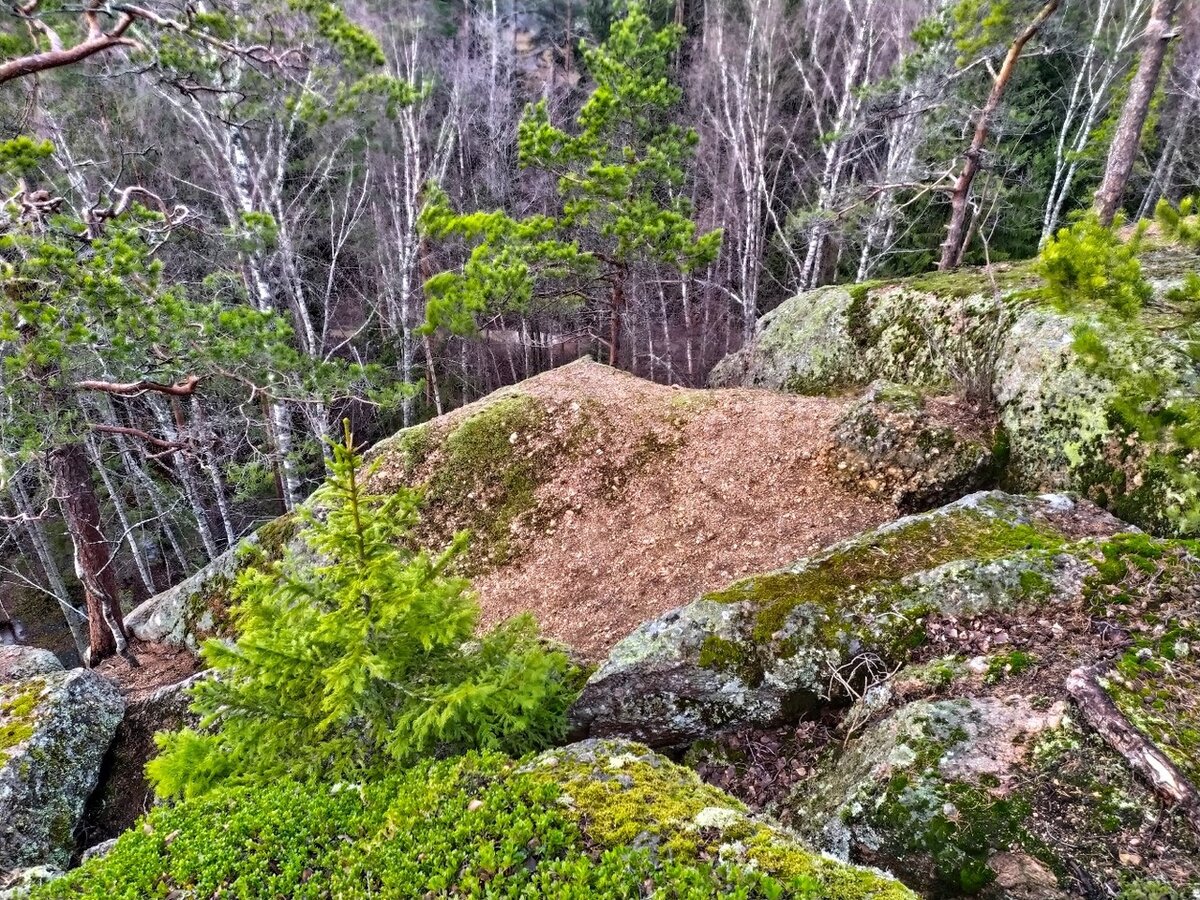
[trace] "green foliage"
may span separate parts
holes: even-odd
[[[424,234],[442,240],[455,237],[473,248],[462,272],[443,272],[426,282],[430,310],[425,329],[443,328],[464,334],[484,311],[529,311],[533,302],[579,304],[601,284],[614,291],[637,265],[661,265],[687,274],[715,260],[722,239],[720,230],[698,235],[685,185],[687,170],[698,139],[695,131],[670,123],[683,93],[670,80],[670,60],[679,48],[681,28],[656,29],[642,2],[629,2],[625,17],[614,24],[604,44],[582,52],[596,87],[579,112],[573,134],[552,125],[545,102],[529,106],[519,126],[520,165],[554,174],[562,207],[556,214],[516,220],[501,212],[455,215],[442,192],[431,188],[422,220]]]
[[[110,853],[33,892],[32,900],[131,900],[179,893],[190,896],[321,898],[418,897],[605,898],[735,898],[739,900],[815,900],[826,895],[812,877],[787,878],[682,852],[658,852],[590,834],[560,787],[548,779],[516,771],[510,761],[494,754],[421,764],[406,773],[363,785],[305,785],[283,780],[252,788],[224,789],[182,804],[155,808],[140,827],[125,833]],[[873,887],[851,895],[856,900],[883,895],[877,888],[891,884],[875,877]],[[909,896],[899,889],[887,897]]]
[[[1165,349],[1156,320],[1159,310],[1142,310],[1153,294],[1138,257],[1149,222],[1141,221],[1126,241],[1118,233],[1120,222],[1107,229],[1091,213],[1047,243],[1036,265],[1044,280],[1041,297],[1075,319],[1073,350],[1096,377],[1111,383],[1115,390],[1105,414],[1114,437],[1104,446],[1092,447],[1081,478],[1085,487],[1124,518],[1140,521],[1161,520],[1167,530],[1186,535],[1200,527],[1200,405],[1189,372],[1200,358],[1194,326],[1200,319],[1200,279],[1192,273],[1162,298],[1173,308],[1168,326],[1181,338],[1174,349]],[[1158,213],[1165,235],[1178,239],[1189,232],[1192,204],[1185,202],[1178,210],[1160,203]],[[1130,460],[1143,470],[1131,485],[1124,471]],[[1153,510],[1139,508],[1153,503]]]
[[[962,67],[984,51],[1011,40],[1013,29],[1013,13],[1011,0],[959,0],[951,9],[951,17],[953,21],[953,40],[959,55],[957,64]]]
[[[228,232],[231,243],[239,252],[250,253],[267,251],[275,247],[278,239],[279,228],[274,216],[267,212],[250,211],[239,213],[239,227]]]
[[[1155,218],[1165,236],[1195,249],[1200,249],[1200,213],[1197,209],[1197,199],[1193,197],[1185,197],[1176,209],[1167,199],[1160,199],[1155,209]]]
[[[1019,675],[1033,667],[1036,663],[1036,657],[1021,650],[1014,650],[1010,652],[998,654],[991,658],[984,679],[985,683],[992,684],[996,683],[1007,677]]]
[[[1089,306],[1113,313],[1124,320],[1133,318],[1152,294],[1152,288],[1143,276],[1141,264],[1137,257],[1146,228],[1146,223],[1139,223],[1127,241],[1118,234],[1119,222],[1111,228],[1104,226],[1092,212],[1069,227],[1062,229],[1046,243],[1035,267],[1044,280],[1043,296],[1060,310],[1066,312]]]
[[[355,65],[364,67],[381,66],[385,61],[383,50],[377,38],[369,31],[351,20],[339,3],[328,0],[289,0],[289,6],[294,9],[306,13],[313,19],[317,31],[341,56],[343,60]]]
[[[458,239],[474,246],[461,272],[441,272],[426,281],[427,313],[424,329],[429,332],[440,328],[459,335],[474,332],[476,319],[487,311],[499,309],[525,313],[531,312],[539,283],[562,280],[595,268],[595,256],[579,249],[578,244],[560,239],[558,222],[545,215],[516,220],[501,212],[462,214],[454,213],[443,190],[431,185],[421,217],[422,233],[439,240]],[[569,287],[558,294],[557,302],[578,302],[580,296]]]
[[[583,52],[585,63],[597,85],[580,111],[574,136],[551,125],[544,101],[530,108],[520,125],[520,158],[522,167],[535,167],[558,174],[565,228],[585,229],[598,235],[606,255],[623,264],[646,259],[675,267],[686,273],[715,259],[722,237],[719,230],[697,237],[691,204],[682,189],[698,137],[695,131],[669,123],[683,92],[670,81],[670,61],[679,46],[683,30],[672,25],[657,31],[643,3],[630,2],[625,17],[614,25],[605,43]]]
[[[291,553],[269,568],[249,567],[240,574],[234,593],[237,643],[208,642],[203,654],[217,675],[195,686],[192,709],[202,717],[200,727],[158,737],[163,752],[147,769],[160,796],[198,796],[222,781],[264,783],[280,776],[354,778],[395,763],[406,763],[442,747],[527,750],[560,738],[572,692],[566,655],[539,644],[531,617],[519,617],[474,640],[479,612],[464,580],[448,576],[445,570],[466,544],[464,534],[436,558],[408,546],[420,499],[415,492],[401,490],[382,496],[366,494],[348,431],[344,445],[335,445],[330,477],[313,499],[319,513],[307,512],[306,553]]]
[[[0,173],[22,176],[34,170],[53,153],[53,144],[48,140],[38,141],[26,135],[21,135],[0,143]]]
[[[162,264],[154,255],[163,216],[135,205],[129,212],[109,222],[98,233],[68,214],[55,215],[44,227],[17,219],[15,210],[0,235],[0,277],[4,285],[0,303],[0,387],[9,409],[4,434],[5,450],[22,458],[61,441],[77,439],[82,410],[75,385],[86,380],[175,382],[193,375],[202,378],[245,368],[261,376],[268,372],[296,371],[291,329],[277,316],[208,299],[165,279]]]

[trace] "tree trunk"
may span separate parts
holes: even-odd
[[[1173,36],[1171,26],[1178,0],[1155,0],[1144,34],[1141,56],[1111,142],[1102,182],[1095,196],[1094,210],[1103,224],[1111,224],[1120,205],[1133,167],[1143,128],[1159,78],[1168,43]]]
[[[54,449],[49,455],[49,464],[55,495],[61,506],[74,549],[76,573],[84,586],[89,623],[89,651],[87,665],[93,665],[117,653],[126,654],[125,633],[119,599],[119,589],[115,572],[111,564],[113,555],[103,533],[98,500],[92,483],[85,448],[81,443],[72,443]]]
[[[63,611],[68,626],[71,631],[81,661],[85,659],[89,644],[89,636],[86,616],[72,604],[54,556],[45,528],[19,478],[14,478],[10,483],[10,490],[19,515],[24,519],[23,525],[46,576],[49,587]]]
[[[93,438],[89,436],[86,444],[92,464],[100,478],[124,535],[142,582],[146,590],[146,597],[153,596],[157,591],[150,569],[137,534],[129,515],[123,497],[104,467],[103,459]]]
[[[622,314],[625,301],[624,282],[624,273],[619,271],[612,284],[610,306],[609,335],[609,349],[608,364],[613,367],[618,367],[620,354],[620,343],[622,323]]]
[[[972,141],[965,155],[966,160],[951,195],[951,215],[939,265],[942,271],[961,265],[966,242],[969,199],[972,183],[980,168],[983,149],[987,139],[989,122],[1000,102],[1015,69],[1016,62],[1028,41],[1033,38],[1058,7],[1060,0],[1049,0],[1032,21],[1010,46],[1000,70],[996,75],[991,91],[980,113]]]

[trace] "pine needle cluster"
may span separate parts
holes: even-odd
[[[314,499],[304,534],[305,546],[270,566],[247,566],[234,586],[236,643],[209,640],[202,653],[214,673],[193,688],[192,709],[200,717],[199,726],[156,737],[162,753],[147,766],[150,779],[161,796],[195,796],[220,783],[260,783],[279,777],[352,780],[444,750],[493,749],[518,755],[542,747],[561,736],[572,695],[572,668],[565,654],[539,642],[532,617],[521,616],[478,636],[479,609],[466,581],[449,573],[451,562],[465,549],[465,533],[437,556],[413,547],[409,536],[418,516],[419,495],[411,490],[372,495],[364,488],[364,472],[347,428],[344,443],[335,444],[330,475]]]

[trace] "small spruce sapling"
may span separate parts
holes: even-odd
[[[201,717],[198,727],[155,736],[162,753],[148,765],[148,775],[160,796],[196,796],[221,783],[261,783],[276,778],[359,778],[443,749],[495,749],[518,755],[546,745],[563,734],[566,708],[573,698],[571,666],[565,654],[539,643],[532,617],[520,616],[479,637],[475,634],[480,612],[465,580],[448,574],[449,566],[465,547],[466,534],[459,534],[448,549],[436,556],[411,548],[411,530],[417,521],[419,494],[404,490],[377,496],[366,492],[361,460],[354,450],[347,424],[344,443],[334,444],[331,473],[306,516],[305,551],[290,552],[270,567],[248,566],[239,576],[234,590],[237,642],[208,641],[202,652],[214,675],[192,688],[192,710]]]
[[[1120,220],[1111,227],[1105,227],[1093,213],[1089,213],[1067,228],[1061,229],[1042,249],[1035,267],[1044,280],[1044,291],[1047,299],[1063,312],[1070,312],[1084,306],[1096,306],[1100,312],[1109,312],[1124,320],[1134,318],[1152,294],[1152,288],[1143,275],[1138,255],[1148,223],[1140,221],[1126,240],[1119,235]]]

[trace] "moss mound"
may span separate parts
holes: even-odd
[[[544,401],[521,392],[491,400],[469,414],[448,424],[425,424],[406,429],[374,449],[370,457],[380,468],[376,483],[383,490],[404,485],[417,485],[423,492],[423,526],[430,543],[446,542],[456,530],[468,529],[473,537],[472,555],[475,566],[501,564],[520,551],[518,532],[536,516],[549,519],[554,513],[538,502],[536,490],[550,480],[561,462],[576,455],[583,440],[598,429],[602,412],[591,405],[577,405],[564,419]]]
[[[484,755],[429,763],[377,784],[315,787],[283,782],[256,789],[238,789],[152,812],[138,828],[124,834],[106,857],[92,860],[60,880],[34,890],[32,900],[127,900],[154,896],[298,898],[435,897],[619,898],[658,897],[828,898],[832,900],[903,900],[914,895],[890,878],[814,856],[777,830],[749,818],[732,799],[699,784],[694,776],[633,744],[588,744],[543,756],[523,768],[503,757]]]

